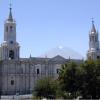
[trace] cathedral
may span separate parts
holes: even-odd
[[[57,78],[58,76],[59,69],[60,69],[62,64],[66,63],[72,60],[73,61],[77,63],[83,62],[82,61],[82,59],[67,59],[60,55],[57,55],[51,58],[47,57],[31,57],[31,56],[28,58],[20,58],[20,44],[17,42],[16,37],[16,22],[13,18],[12,13],[12,8],[10,7],[9,15],[7,20],[5,21],[4,26],[4,40],[2,44],[1,43],[0,52],[0,93],[3,95],[13,95],[17,93],[22,94],[27,94],[32,93],[36,84],[37,80],[44,77],[48,77]],[[99,59],[100,57],[100,53],[98,37],[98,33],[95,28],[94,23],[93,21],[92,24],[92,29],[89,35],[89,50],[87,55],[88,57],[88,59]]]

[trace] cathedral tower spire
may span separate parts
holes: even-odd
[[[10,9],[9,13],[9,17],[8,20],[11,21],[13,21],[12,10],[11,3],[10,6],[9,11]]]
[[[10,9],[9,7],[10,12],[9,10],[9,16],[7,20],[5,21],[4,26],[4,41],[1,45],[2,51],[1,49],[2,53],[2,58],[1,56],[2,60],[7,60],[12,59],[16,60],[19,59],[19,51],[20,47],[18,42],[16,40],[16,23],[14,19],[13,20],[12,12],[12,8],[10,3]]]
[[[94,24],[94,20],[92,18],[92,27],[91,31],[92,33],[96,33],[96,29]]]
[[[87,58],[90,59],[94,60],[99,59],[100,59],[100,52],[99,43],[99,39],[98,32],[97,32],[94,24],[94,20],[92,18],[92,26],[91,30],[89,34],[89,49],[87,54]]]

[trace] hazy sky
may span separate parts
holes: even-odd
[[[62,46],[71,48],[85,56],[88,49],[88,33],[91,27],[91,19],[93,16],[95,23],[95,25],[99,32],[100,32],[100,0],[12,0],[12,8],[13,16],[15,19],[17,23],[17,40],[20,44],[21,48],[21,57],[29,57],[30,53],[31,53],[32,56],[39,56],[49,50],[58,46]],[[0,43],[3,42],[3,38],[4,22],[7,17],[8,17],[9,11],[9,0],[0,0]]]

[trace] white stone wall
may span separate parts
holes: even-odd
[[[57,78],[58,77],[57,70],[58,68],[59,70],[61,65],[59,64],[50,64],[40,63],[38,64],[33,62],[25,61],[16,61],[10,60],[8,61],[4,61],[2,65],[2,91],[5,91],[2,93],[9,91],[12,93],[19,92],[31,91],[33,90],[36,83],[38,79],[40,79],[44,77],[48,77],[49,76]],[[14,85],[11,85],[11,80],[15,81],[14,82]],[[39,74],[37,74],[37,69],[39,69]]]

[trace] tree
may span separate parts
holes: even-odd
[[[55,98],[56,94],[57,84],[56,86],[56,81],[51,78],[47,77],[39,80],[38,80],[34,90],[34,96],[42,98],[42,97],[47,98]]]
[[[79,94],[81,92],[79,92],[81,84],[82,84],[81,77],[81,75],[82,71],[80,67],[78,67],[78,65],[72,62],[69,62],[69,63],[62,65],[62,67],[59,73],[58,82],[59,80],[59,85],[60,85],[62,90],[64,90],[64,94],[66,94],[66,97],[64,98],[71,98],[69,97],[73,98],[76,98]]]
[[[83,81],[81,88],[81,94],[83,97],[84,98],[89,98],[96,99],[100,98],[100,61],[88,61],[84,62],[84,64],[80,67],[82,67],[84,72],[83,75],[82,81]]]
[[[59,85],[64,92],[62,92],[66,95],[62,95],[65,97],[63,98],[69,98],[67,99],[73,98],[77,98],[78,96],[82,96],[83,99],[96,99],[100,98],[100,61],[86,61],[82,63],[83,64],[78,65],[72,62],[70,62],[66,64],[62,65],[62,67],[59,73],[58,82],[59,80]]]

